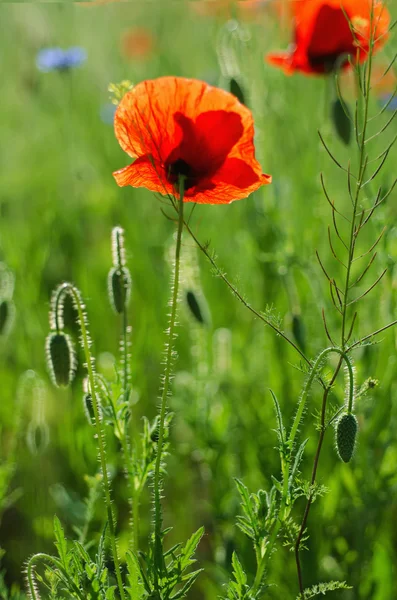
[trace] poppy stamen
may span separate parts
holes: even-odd
[[[195,173],[193,168],[184,160],[180,158],[168,165],[167,172],[168,176],[167,177],[168,181],[173,184],[178,184],[182,176],[185,182],[184,189],[187,190],[197,185],[197,177]]]

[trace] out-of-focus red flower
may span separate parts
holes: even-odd
[[[121,52],[126,58],[139,59],[145,59],[152,53],[155,46],[153,34],[148,30],[142,27],[135,27],[124,32],[121,38]]]
[[[298,71],[310,74],[322,74],[331,72],[343,55],[350,55],[355,60],[364,61],[368,55],[371,32],[371,14],[373,2],[372,28],[375,41],[375,49],[381,47],[386,40],[390,19],[389,12],[382,0],[295,0],[293,4],[295,27],[294,44],[286,52],[272,53],[267,55],[268,62],[281,68],[288,74]],[[346,59],[343,68],[349,64]]]
[[[271,176],[263,174],[260,166],[256,159],[253,141],[254,129],[251,111],[241,104],[232,94],[197,80],[169,76],[141,82],[122,98],[115,115],[115,134],[123,150],[136,160],[130,165],[113,174],[119,186],[145,187],[153,192],[178,197],[178,182],[181,175],[185,178],[185,201],[201,203],[221,204],[244,198],[263,185],[271,182]]]

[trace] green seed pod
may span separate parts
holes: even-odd
[[[47,360],[51,376],[55,385],[59,387],[67,387],[72,381],[74,377],[76,363],[74,346],[69,336],[61,332],[59,333],[52,333],[47,337],[46,344],[46,352]]]
[[[129,271],[126,267],[114,267],[109,271],[108,280],[108,293],[111,304],[116,313],[121,314],[129,301],[131,290],[131,279]]]
[[[336,439],[338,454],[343,462],[348,463],[351,459],[354,451],[356,438],[358,427],[357,419],[352,413],[342,415],[338,422],[336,432]]]

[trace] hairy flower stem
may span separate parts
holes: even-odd
[[[59,559],[44,553],[37,553],[30,558],[27,564],[26,571],[26,575],[28,590],[28,594],[31,600],[40,600],[40,596],[35,579],[34,572],[36,562],[40,560],[49,563],[61,572],[63,571],[63,564]],[[80,600],[84,600],[85,598],[79,588],[71,578],[67,581],[73,586],[76,597]]]
[[[341,355],[341,360],[344,360],[348,369],[349,375],[349,406],[351,405],[354,393],[354,384],[353,367],[347,354],[338,348],[334,347],[329,347],[322,351],[317,358],[313,366],[304,388],[299,402],[298,407],[290,433],[289,440],[290,447],[292,448],[305,408],[309,392],[316,376],[318,376],[320,370],[327,356],[332,353],[335,353]]]
[[[60,289],[56,302],[55,309],[55,318],[58,319],[58,305],[62,296],[67,293],[71,295],[76,306],[81,334],[81,338],[86,364],[94,413],[96,432],[96,437],[98,445],[98,452],[102,475],[105,500],[108,520],[109,535],[118,587],[121,600],[125,600],[125,597],[117,548],[115,531],[116,527],[115,522],[115,518],[113,513],[109,477],[107,467],[105,443],[105,437],[97,398],[95,376],[93,366],[93,361],[90,350],[89,336],[81,299],[79,291],[71,284],[65,283]]]
[[[173,281],[173,287],[171,303],[171,311],[167,339],[165,367],[160,410],[159,434],[157,446],[157,450],[154,474],[154,505],[155,549],[156,557],[160,557],[162,553],[162,524],[161,501],[161,463],[164,440],[164,433],[167,401],[167,397],[169,392],[172,368],[173,345],[175,334],[180,272],[180,261],[182,234],[184,225],[183,213],[184,199],[184,177],[180,176],[179,187],[180,198],[179,202],[175,200],[174,205],[178,211],[178,223]]]

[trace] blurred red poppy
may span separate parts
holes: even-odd
[[[296,0],[293,4],[295,26],[294,43],[290,49],[284,52],[267,54],[268,62],[281,68],[288,74],[298,71],[310,74],[322,74],[331,72],[339,62],[340,67],[346,68],[349,64],[347,59],[340,65],[343,55],[349,55],[354,60],[364,61],[368,55],[371,32],[371,13],[373,4],[372,29],[375,41],[374,48],[377,49],[382,46],[386,39],[391,16],[382,0]]]
[[[260,166],[256,159],[253,141],[254,130],[252,114],[249,109],[242,105],[232,94],[197,80],[174,77],[163,77],[141,82],[122,98],[115,115],[115,134],[123,150],[136,160],[130,165],[113,174],[119,186],[145,187],[152,191],[179,197],[177,188],[180,175],[185,177],[185,201],[201,203],[221,204],[244,198],[262,185],[271,182],[271,176],[263,174]]]
[[[142,27],[134,27],[124,32],[121,39],[121,53],[127,58],[142,60],[148,57],[152,54],[155,44],[153,34],[148,30]]]

